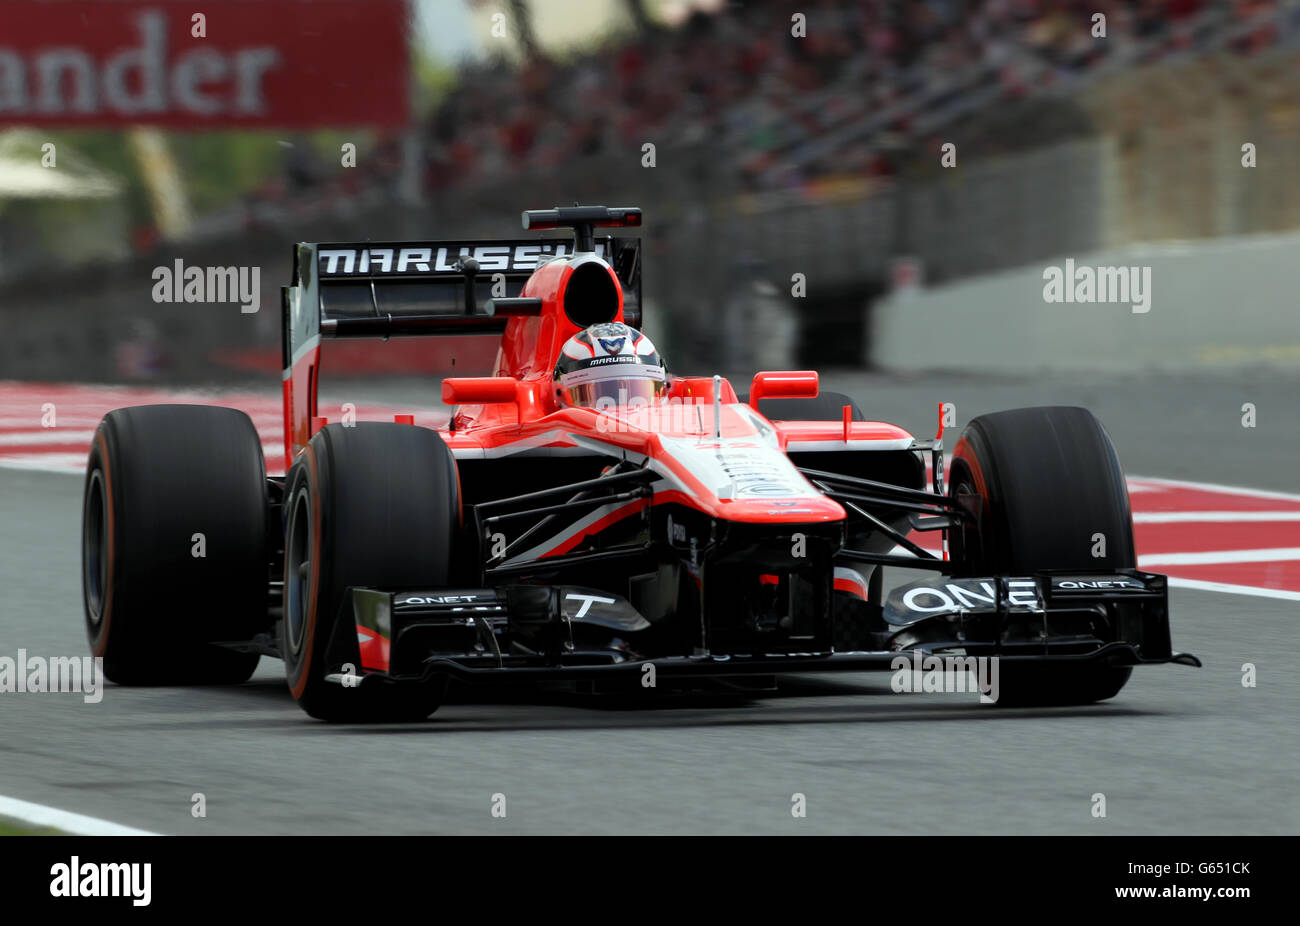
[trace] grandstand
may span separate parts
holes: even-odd
[[[915,260],[928,284],[950,282],[1050,258],[1132,243],[1300,228],[1300,198],[1291,179],[1300,167],[1300,94],[1294,84],[1300,4],[1270,0],[1127,2],[1107,6],[1104,36],[1096,34],[1092,4],[1019,0],[837,3],[807,3],[802,35],[794,35],[788,4],[749,1],[696,12],[671,28],[647,18],[588,49],[553,55],[541,48],[464,63],[441,99],[409,132],[375,131],[365,172],[341,171],[302,142],[287,146],[280,175],[197,218],[180,241],[140,228],[122,235],[138,252],[123,265],[89,267],[62,280],[143,319],[125,288],[129,267],[181,247],[237,255],[240,262],[282,266],[286,241],[299,238],[437,236],[454,224],[458,234],[501,234],[523,204],[619,200],[647,207],[647,289],[657,300],[658,337],[689,365],[711,355],[699,345],[745,329],[724,318],[762,294],[789,293],[792,274],[805,274],[809,296],[771,311],[792,314],[803,343],[833,343],[831,362],[862,366],[867,304],[887,293],[898,258]],[[10,306],[48,297],[48,265],[79,256],[38,240],[0,210],[0,276]],[[202,337],[228,354],[267,332],[205,330]],[[1243,140],[1262,152],[1250,179],[1234,166]],[[677,319],[700,319],[702,305],[718,327],[682,337]],[[758,345],[732,342],[730,359],[746,366]],[[960,169],[946,170],[940,161],[943,144],[953,144]],[[642,165],[646,143],[655,145],[655,167]],[[34,353],[10,358],[40,368]]]

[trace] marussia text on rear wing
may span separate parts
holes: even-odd
[[[282,290],[284,369],[288,371],[302,348],[315,337],[367,337],[484,334],[500,335],[511,312],[494,311],[493,302],[517,298],[532,272],[545,261],[572,253],[573,241],[559,238],[409,242],[300,243],[294,251],[293,283]],[[608,261],[618,275],[624,294],[624,316],[631,325],[640,324],[640,238],[606,236],[595,241],[596,253]]]

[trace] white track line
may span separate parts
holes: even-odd
[[[84,442],[88,447],[95,434],[93,429],[80,430],[64,429],[27,429],[0,433],[0,446],[22,445],[57,444]]]
[[[1295,601],[1300,601],[1300,592],[1252,586],[1244,586],[1210,581],[1171,577],[1167,579],[1170,587],[1187,589]]]
[[[162,834],[126,826],[97,818],[62,810],[57,808],[0,795],[0,817],[6,817],[37,827],[47,827],[75,835],[96,836],[157,836]]]
[[[54,444],[84,444],[85,448],[84,454],[88,454],[95,431],[38,431],[36,432],[16,432],[0,433],[0,447],[18,447]],[[263,447],[278,447],[282,450],[283,432],[264,429],[258,432],[263,441]],[[25,453],[21,450],[5,450],[4,453],[11,455]]]
[[[1141,476],[1129,474],[1128,479],[1152,483],[1164,487],[1185,488],[1225,494],[1236,494],[1255,498],[1281,500],[1300,502],[1300,494],[1288,493],[1210,483]]]
[[[81,452],[29,452],[11,451],[0,454],[0,468],[37,471],[84,476],[89,447]],[[268,472],[278,467],[283,468],[284,447],[281,442],[263,443],[263,454],[267,464]]]
[[[1300,560],[1300,547],[1290,547],[1195,552],[1191,553],[1167,553],[1151,554],[1138,557],[1139,567],[1144,568],[1151,566],[1184,566],[1276,562]]]
[[[1215,511],[1136,512],[1132,515],[1135,524],[1148,524],[1218,522],[1238,523],[1243,522],[1279,522],[1300,521],[1300,511],[1295,510],[1283,511]]]
[[[33,453],[31,454],[14,454],[8,457],[0,456],[0,468],[39,471],[84,476],[85,469],[86,453]]]
[[[1300,592],[1256,586],[1249,586],[1168,576],[1169,587],[1285,600],[1300,601]],[[1265,556],[1292,550],[1248,550],[1201,554],[1154,554],[1149,557],[1139,557],[1139,567],[1144,568],[1158,564],[1166,559],[1177,559],[1181,565],[1195,564],[1183,561],[1188,557],[1203,556],[1216,557],[1208,561],[1214,563],[1231,562],[1286,561],[1300,556]],[[913,556],[911,551],[896,545],[890,552],[896,555]],[[1228,559],[1224,556],[1241,557]]]

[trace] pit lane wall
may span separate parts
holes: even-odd
[[[874,365],[884,370],[951,370],[1030,374],[1045,371],[1183,371],[1263,365],[1300,368],[1300,233],[1291,233],[1133,246],[1113,251],[1070,255],[951,284],[889,294],[871,307],[867,350]],[[1094,300],[1099,294],[1100,268],[1127,268],[1129,279],[1142,286],[1146,312],[1130,301],[1048,301],[1046,291],[1055,267],[1062,278],[1061,296],[1065,296],[1067,270],[1075,277],[1074,297],[1088,296],[1083,283],[1092,271]]]

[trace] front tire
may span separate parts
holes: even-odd
[[[1131,511],[1125,480],[1116,452],[1100,423],[1087,409],[1071,407],[1020,408],[981,416],[969,422],[953,452],[948,492],[975,516],[975,523],[951,531],[950,547],[957,574],[979,576],[1004,574],[1025,575],[1040,570],[1102,571],[1136,567]],[[1085,704],[1114,697],[1131,677],[1131,666],[1045,664],[1014,666],[1002,664],[1000,706]]]
[[[343,668],[332,664],[326,652],[337,621],[351,621],[349,586],[388,589],[447,586],[451,578],[453,553],[461,516],[455,461],[445,443],[434,431],[409,425],[369,422],[352,426],[328,425],[314,436],[287,476],[285,496],[285,592],[280,637],[288,684],[297,704],[313,718],[335,722],[416,721],[426,719],[440,705],[447,679],[418,687],[370,681],[350,688],[327,681],[324,676]],[[356,672],[360,673],[360,653],[348,654]]]
[[[214,641],[245,641],[267,626],[268,603],[265,470],[260,438],[247,415],[234,409],[211,406],[161,405],[116,409],[103,418],[91,443],[83,500],[82,563],[84,616],[92,655],[102,657],[105,676],[121,685],[234,684],[251,677],[260,656],[211,645]]]

